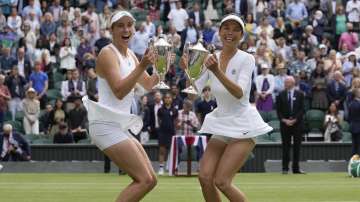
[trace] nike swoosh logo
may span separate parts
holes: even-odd
[[[249,133],[249,131],[245,132],[242,134],[245,135]]]

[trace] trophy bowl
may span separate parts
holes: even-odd
[[[200,77],[203,73],[205,69],[203,64],[209,53],[210,52],[206,49],[205,49],[201,42],[201,40],[199,40],[196,45],[191,46],[188,42],[185,46],[184,49],[184,53],[188,55],[188,67],[185,71],[186,74],[190,81],[190,86],[182,91],[182,92],[190,94],[198,94],[199,90],[195,88],[194,81],[200,78]]]
[[[170,89],[170,87],[169,86],[165,84],[164,79],[165,74],[168,72],[170,65],[171,61],[172,49],[172,45],[165,40],[163,35],[161,35],[158,40],[154,41],[154,39],[151,39],[149,43],[150,50],[154,51],[156,53],[156,57],[155,64],[154,64],[156,72],[159,74],[160,78],[160,82],[153,87],[153,89]]]

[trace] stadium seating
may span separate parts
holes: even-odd
[[[260,143],[269,142],[273,142],[269,134],[264,134],[266,135],[261,135],[256,137],[256,142]]]
[[[325,114],[323,111],[314,109],[310,109],[312,110],[308,110],[305,114],[305,127],[306,137],[307,141],[309,138],[319,138],[323,137],[323,132],[322,134],[323,129],[323,125],[325,116]]]
[[[281,142],[281,133],[279,132],[274,132],[270,134],[270,139],[274,142]]]

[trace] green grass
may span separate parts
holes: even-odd
[[[114,201],[118,193],[126,184],[130,182],[130,178],[126,176],[120,176],[113,174],[12,174],[0,173],[0,202],[103,202]],[[244,173],[236,176],[235,180],[235,184],[243,190],[247,195],[250,202],[360,202],[360,179],[347,177],[346,173],[312,173],[305,175],[288,175],[260,173]],[[142,201],[147,202],[198,202],[203,201],[200,188],[196,177],[159,177],[158,186]]]

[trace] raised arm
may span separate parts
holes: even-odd
[[[132,90],[139,79],[143,74],[146,67],[154,61],[154,55],[148,52],[144,56],[142,60],[128,76],[124,78],[121,78],[118,61],[112,49],[108,48],[103,48],[98,57],[96,63],[96,70],[100,77],[104,78],[108,83],[114,94],[117,98],[122,99]]]

